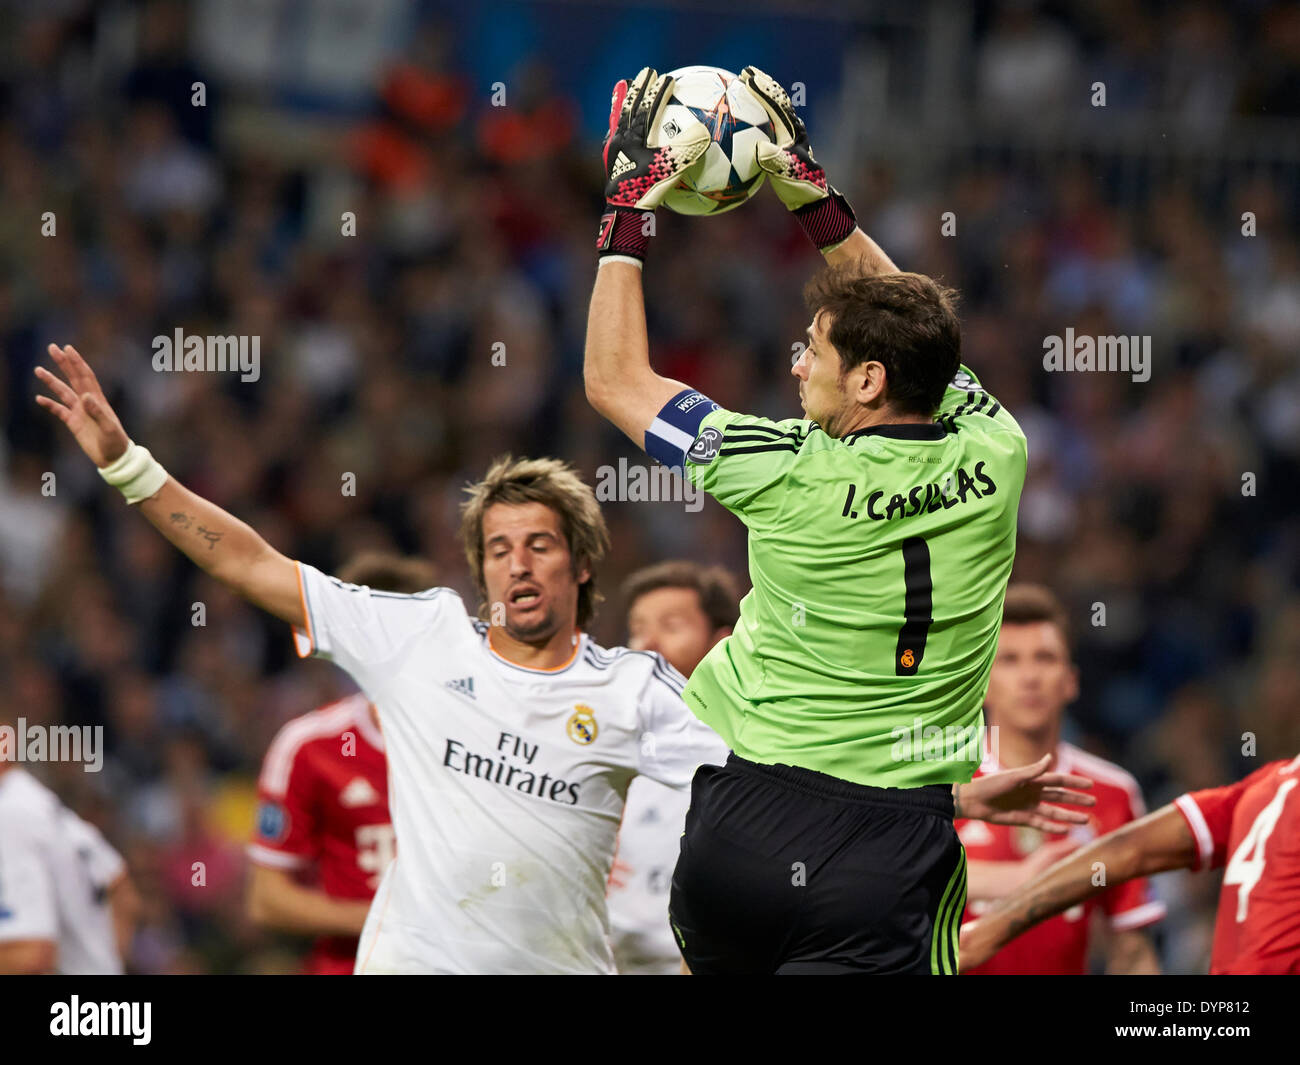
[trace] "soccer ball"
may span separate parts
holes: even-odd
[[[701,123],[713,137],[703,156],[686,171],[662,202],[675,213],[690,215],[709,215],[725,212],[745,203],[762,185],[764,176],[755,159],[755,146],[761,139],[775,140],[771,119],[754,94],[732,73],[716,67],[697,65],[670,71],[675,80],[672,97],[661,112],[660,131],[665,140]]]

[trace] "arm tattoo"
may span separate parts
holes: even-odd
[[[1008,921],[1009,938],[1014,938],[1027,929],[1067,907],[1056,905],[1062,895],[1068,896],[1069,884],[1063,884],[1056,890],[1057,900],[1053,900],[1051,891],[1045,891],[1030,899],[1024,907],[1021,915]]]
[[[195,529],[196,533],[207,541],[211,551],[223,537],[224,533],[215,530],[211,530],[202,525],[198,525]],[[192,517],[182,512],[172,512],[169,516],[170,523],[188,531],[194,524]]]

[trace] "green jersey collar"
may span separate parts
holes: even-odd
[[[878,424],[850,432],[841,438],[845,442],[851,442],[860,436],[875,435],[908,440],[941,440],[947,435],[945,428],[934,421],[929,423],[916,423]]]

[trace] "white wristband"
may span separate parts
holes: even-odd
[[[101,477],[109,484],[119,489],[125,497],[128,504],[134,504],[150,498],[162,488],[169,476],[165,470],[152,456],[146,448],[130,442],[125,453],[108,466],[98,470]]]
[[[601,257],[598,262],[598,268],[612,262],[619,262],[633,265],[643,270],[644,265],[643,261],[632,256],[621,255],[617,254],[609,254]]]

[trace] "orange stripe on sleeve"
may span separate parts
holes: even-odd
[[[300,658],[310,657],[316,648],[315,640],[312,631],[310,613],[307,606],[305,591],[305,585],[301,563],[295,560],[299,591],[304,623],[304,628],[299,630],[297,626],[292,627],[295,650]],[[299,635],[300,631],[305,635],[307,642],[307,650],[303,650]]]

